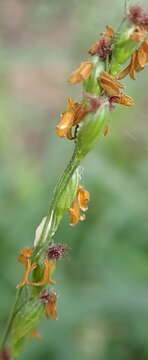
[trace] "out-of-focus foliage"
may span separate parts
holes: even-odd
[[[72,250],[65,260],[59,263],[56,273],[56,290],[59,294],[59,321],[47,320],[43,322],[40,329],[43,336],[42,341],[32,340],[21,357],[22,360],[28,358],[32,360],[46,359],[55,360],[59,359],[124,360],[145,360],[148,356],[148,143],[148,104],[147,100],[148,86],[147,79],[148,69],[139,74],[137,82],[126,80],[129,95],[135,97],[136,105],[130,110],[119,107],[116,113],[112,113],[112,130],[110,136],[104,139],[86,159],[84,163],[84,184],[91,194],[91,200],[86,221],[74,228],[69,228],[67,216],[56,234],[56,241],[67,243]],[[124,1],[79,0],[30,0],[26,1],[16,0],[2,0],[0,6],[0,161],[0,264],[1,268],[0,311],[1,328],[3,327],[15,295],[15,287],[22,275],[22,268],[16,261],[21,247],[32,245],[35,229],[46,213],[56,180],[72,153],[73,143],[56,138],[55,126],[59,118],[59,113],[64,110],[66,97],[71,95],[80,100],[80,86],[71,87],[67,85],[66,78],[87,56],[87,50],[104,29],[106,24],[115,26],[120,22]],[[143,0],[142,5],[146,6],[147,0]]]

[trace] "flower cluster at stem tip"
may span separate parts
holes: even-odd
[[[83,154],[82,158],[94,145],[101,128],[102,135],[106,136],[109,134],[110,128],[108,121],[103,123],[103,126],[99,128],[102,108],[107,112],[115,109],[116,105],[120,105],[130,107],[134,105],[134,100],[122,90],[126,87],[118,81],[128,75],[135,81],[135,73],[143,70],[148,61],[148,40],[146,37],[148,30],[148,14],[139,6],[131,6],[126,15],[124,27],[117,32],[110,26],[106,26],[106,31],[101,34],[101,38],[94,43],[89,50],[92,60],[82,62],[78,69],[72,72],[68,80],[69,84],[83,84],[83,97],[81,103],[68,97],[66,110],[61,115],[60,121],[56,127],[56,134],[61,138],[66,138],[75,142],[79,152]],[[56,281],[52,280],[52,275],[56,267],[57,261],[62,259],[68,250],[67,245],[61,244],[51,243],[45,253],[42,263],[42,268],[41,277],[36,281],[29,279],[31,273],[36,272],[40,264],[32,262],[33,248],[26,248],[22,250],[18,259],[19,263],[24,264],[25,268],[22,282],[16,286],[20,289],[26,285],[41,288],[47,285],[54,285]],[[83,186],[78,185],[71,205],[67,208],[70,218],[70,225],[75,226],[80,221],[84,220],[90,197],[89,193]],[[57,296],[56,292],[49,292],[45,288],[39,293],[39,298],[45,306],[45,312],[48,317],[58,318],[56,307]],[[119,70],[129,59],[129,65],[120,71]]]
[[[117,105],[128,107],[134,106],[134,99],[125,92],[125,86],[119,81],[128,76],[135,81],[137,72],[141,72],[148,63],[148,41],[147,37],[148,29],[148,13],[143,10],[140,6],[129,7],[125,17],[117,32],[111,26],[106,26],[106,31],[102,33],[100,38],[93,44],[89,50],[90,60],[82,62],[80,66],[70,75],[68,81],[70,85],[82,83],[82,100],[79,102],[69,97],[67,101],[66,110],[62,112],[60,120],[56,127],[56,132],[57,136],[74,142],[75,148],[73,156],[64,173],[60,179],[56,187],[49,211],[48,216],[43,219],[36,232],[34,247],[30,247],[22,249],[17,261],[24,266],[23,280],[17,285],[18,291],[27,286],[31,289],[31,299],[37,300],[36,306],[41,306],[47,318],[58,319],[57,304],[58,295],[56,291],[50,290],[49,286],[55,286],[55,282],[52,277],[58,262],[63,259],[70,249],[66,244],[53,242],[53,238],[66,209],[70,217],[70,225],[75,226],[86,218],[86,213],[90,199],[90,194],[80,182],[81,178],[79,172],[80,168],[79,166],[80,162],[95,145],[101,136],[106,136],[110,133],[109,113],[115,109]],[[31,337],[40,337],[33,327],[30,333]]]

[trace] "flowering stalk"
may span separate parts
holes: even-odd
[[[6,341],[11,331],[12,338],[11,345],[11,350],[13,357],[18,356],[21,351],[23,346],[28,340],[34,336],[39,337],[35,329],[45,313],[47,318],[51,318],[58,319],[57,306],[58,293],[50,291],[49,285],[54,285],[53,274],[56,268],[58,261],[62,259],[68,249],[67,245],[54,243],[55,234],[62,219],[67,210],[70,216],[70,225],[74,226],[80,221],[84,220],[90,198],[90,195],[80,183],[81,179],[81,169],[79,165],[88,152],[91,151],[102,136],[107,136],[109,132],[109,115],[110,111],[114,110],[117,104],[124,106],[130,107],[134,105],[134,100],[122,90],[126,87],[118,81],[128,75],[135,80],[135,73],[141,71],[148,62],[148,41],[146,37],[148,29],[148,14],[139,6],[126,7],[126,13],[123,19],[122,23],[117,32],[107,26],[105,31],[100,39],[93,45],[89,51],[91,57],[90,61],[83,62],[78,69],[71,74],[69,78],[69,84],[83,83],[82,102],[80,103],[70,98],[68,98],[66,110],[62,113],[60,122],[56,127],[56,132],[59,137],[74,141],[75,145],[72,157],[63,174],[57,183],[48,213],[37,229],[33,248],[23,248],[18,259],[19,263],[24,265],[24,273],[22,281],[17,286],[17,298],[1,341],[1,353],[4,354]],[[24,288],[27,286],[30,291],[26,299]],[[129,65],[124,69],[124,64],[130,59]]]

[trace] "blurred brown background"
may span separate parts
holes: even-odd
[[[83,182],[91,194],[91,201],[86,220],[75,228],[69,228],[69,220],[66,216],[56,235],[56,241],[67,243],[72,249],[68,257],[60,263],[56,271],[57,291],[60,295],[59,302],[60,321],[44,321],[40,330],[43,336],[41,341],[32,340],[20,358],[28,359],[73,360],[77,358],[96,360],[144,360],[148,358],[148,198],[148,123],[147,119],[148,105],[147,96],[148,90],[147,69],[137,76],[137,81],[127,80],[128,94],[135,98],[136,106],[131,109],[117,108],[116,112],[111,114],[112,120],[112,130],[110,136],[103,139],[93,152],[84,161],[84,177]],[[0,182],[0,232],[1,296],[0,301],[1,329],[5,322],[15,294],[15,287],[21,277],[22,269],[17,262],[17,257],[21,248],[32,245],[36,227],[46,213],[55,182],[69,159],[73,149],[73,143],[55,137],[55,128],[59,115],[65,108],[66,97],[71,96],[79,100],[81,96],[81,86],[70,87],[67,83],[68,74],[88,57],[87,50],[108,24],[116,28],[121,21],[124,5],[123,0],[70,0],[0,0]],[[137,2],[148,9],[147,0]]]

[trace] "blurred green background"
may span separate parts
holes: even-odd
[[[20,359],[25,360],[27,357],[32,360],[46,359],[55,360],[63,359],[108,360],[148,360],[148,123],[147,119],[148,105],[147,96],[148,90],[147,69],[137,76],[138,81],[125,80],[128,87],[128,94],[135,98],[136,106],[130,110],[120,106],[112,115],[112,130],[110,136],[103,139],[83,163],[84,169],[83,183],[92,195],[86,221],[71,229],[67,215],[56,234],[56,241],[66,243],[72,249],[66,259],[60,262],[54,277],[57,282],[56,289],[59,294],[59,321],[45,320],[40,327],[43,339],[30,341]],[[0,5],[0,178],[0,265],[1,281],[0,312],[1,328],[3,327],[15,295],[15,286],[20,281],[23,269],[16,261],[21,247],[32,246],[36,227],[46,213],[55,183],[71,155],[73,148],[73,143],[55,137],[55,127],[59,119],[59,113],[64,110],[67,96],[72,96],[78,100],[81,96],[81,86],[68,87],[66,80],[70,72],[76,68],[83,60],[87,59],[87,51],[107,25],[117,26],[121,20],[124,4],[124,0],[58,0],[1,0]],[[147,0],[137,2],[148,8]]]

